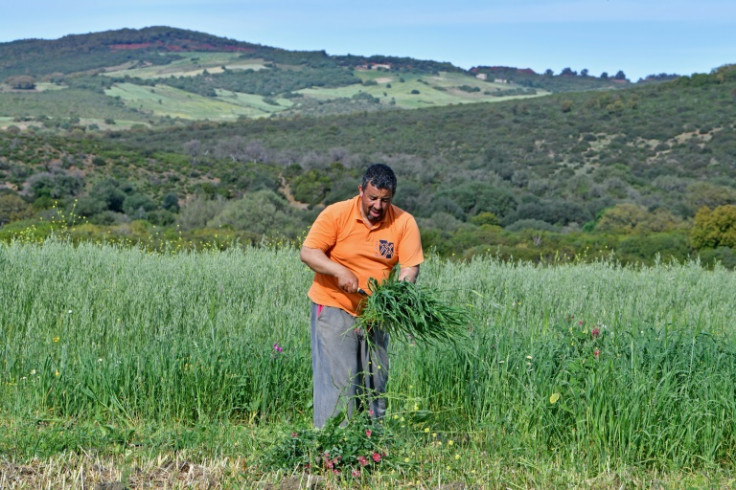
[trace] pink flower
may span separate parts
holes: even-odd
[[[594,355],[596,359],[598,359],[600,355],[600,349],[597,349],[594,351]]]
[[[381,461],[381,456],[379,453],[375,452],[372,455],[372,457],[373,461],[377,463]]]
[[[591,331],[592,338],[594,339],[598,337],[600,333],[600,332],[598,327],[594,327]]]
[[[579,320],[578,323],[579,326],[582,326],[583,324],[583,320]]]
[[[352,472],[352,476],[356,478],[358,478],[362,475],[361,474],[360,470],[356,469],[353,469]]]
[[[297,432],[292,432],[291,435],[292,438],[297,438],[298,436]]]
[[[277,344],[279,343],[275,343],[273,347],[273,348],[276,352],[280,353],[284,350]]]
[[[369,463],[367,459],[363,456],[358,456],[357,459],[360,465],[363,466],[367,466]]]
[[[366,436],[369,438],[371,437],[372,431],[369,429],[368,428],[365,432]]]
[[[372,418],[374,416],[374,412],[372,408],[370,409],[369,410],[369,414]]]

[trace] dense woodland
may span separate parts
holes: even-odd
[[[506,68],[479,67],[470,72],[516,79],[517,87],[542,88],[556,93],[541,97],[410,110],[368,110],[370,95],[344,114],[318,117],[294,116],[221,123],[202,121],[156,124],[140,113],[142,125],[124,130],[92,128],[67,106],[49,103],[43,125],[24,127],[21,120],[0,132],[0,236],[5,240],[21,237],[41,239],[60,227],[73,239],[126,241],[156,248],[175,241],[184,246],[228,246],[231,242],[298,241],[322,206],[356,195],[359,176],[368,163],[379,161],[392,165],[400,179],[395,203],[417,216],[426,248],[448,257],[469,258],[479,253],[532,261],[587,260],[612,254],[625,264],[700,257],[704,262],[736,267],[736,67],[725,65],[708,74],[685,77],[657,76],[633,85],[620,73],[598,77],[567,71],[557,76]],[[344,66],[386,61],[382,58],[330,57],[321,52],[295,53],[186,32],[199,49],[242,51],[243,56],[270,57],[274,69],[172,78],[166,83],[204,96],[219,88],[269,96],[291,94],[303,87],[356,83]],[[145,56],[164,64],[187,45],[164,28],[153,28],[141,39],[139,30],[64,38],[51,50],[59,61],[66,56],[79,60],[74,70],[108,66],[112,56],[132,56],[132,50],[109,51],[112,44],[149,43]],[[48,41],[21,41],[0,46],[0,72],[6,79],[33,72],[37,80],[61,69],[38,54]],[[120,115],[133,112],[103,93],[104,88],[122,80],[89,74],[62,74],[70,86],[62,94],[68,104],[77,93]],[[393,58],[394,70],[446,70],[445,64]],[[280,77],[285,60],[302,62],[301,77]],[[14,91],[18,110],[40,100]],[[76,56],[83,47],[90,56]],[[47,100],[61,100],[58,91]]]

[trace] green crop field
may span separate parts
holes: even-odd
[[[494,92],[508,88],[503,84],[488,82],[472,78],[462,74],[442,72],[436,75],[420,75],[404,73],[399,74],[385,71],[371,70],[369,71],[356,71],[356,76],[359,76],[364,83],[335,88],[310,88],[299,90],[300,94],[320,100],[328,100],[338,97],[351,97],[359,93],[365,93],[377,98],[383,104],[392,104],[399,108],[411,109],[467,103],[492,102],[513,98],[519,96],[493,96]],[[541,91],[536,95],[546,95],[548,92]],[[468,90],[460,90],[461,86]],[[478,91],[470,91],[475,87]],[[528,94],[523,98],[530,98]]]
[[[409,339],[392,339],[388,416],[384,422],[371,427],[354,423],[317,433],[311,429],[311,374],[307,291],[312,275],[291,247],[254,248],[234,247],[224,251],[150,253],[139,249],[51,240],[40,245],[17,242],[0,245],[0,486],[86,487],[113,481],[132,487],[150,485],[203,488],[303,484],[316,479],[329,488],[357,486],[459,488],[463,485],[490,487],[726,487],[732,485],[736,445],[736,341],[732,332],[736,321],[736,275],[723,269],[706,270],[696,263],[627,268],[609,262],[544,266],[503,263],[486,257],[459,264],[429,257],[418,280],[438,291],[443,301],[467,308],[471,318],[466,339],[454,345],[416,345]],[[331,470],[324,455],[298,452],[314,444],[340,456],[341,473]]]
[[[157,85],[153,87],[136,85],[129,83],[121,83],[114,86],[105,93],[112,97],[119,97],[129,107],[145,113],[150,113],[160,116],[169,116],[174,118],[193,119],[234,120],[241,116],[252,117],[260,117],[269,115],[274,112],[279,112],[291,104],[284,99],[280,99],[279,105],[271,105],[264,102],[262,97],[257,95],[237,94],[225,91],[219,91],[218,97],[212,98],[195,94],[165,85]]]
[[[212,52],[187,52],[179,54],[180,59],[165,65],[155,65],[140,67],[125,66],[105,72],[105,76],[118,77],[129,76],[144,79],[187,76],[200,75],[205,69],[210,73],[221,73],[224,67],[230,70],[243,70],[247,69],[258,70],[264,68],[264,60],[260,59],[242,58],[240,53]]]
[[[24,119],[28,116],[35,119],[42,118],[60,120],[67,120],[73,116],[95,115],[97,120],[108,118],[120,121],[145,122],[145,115],[127,109],[114,100],[102,94],[68,88],[35,92],[24,93],[18,92],[0,93],[0,105],[3,109],[4,114],[8,117]]]

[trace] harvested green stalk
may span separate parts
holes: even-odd
[[[393,338],[399,340],[413,339],[420,342],[457,341],[466,335],[468,330],[469,314],[466,308],[447,305],[440,300],[436,290],[420,286],[407,281],[398,281],[396,268],[386,280],[380,283],[374,277],[369,280],[370,295],[364,299],[362,312],[358,320],[363,327],[375,327],[383,329]]]

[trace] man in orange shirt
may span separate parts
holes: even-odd
[[[321,428],[329,418],[345,411],[348,417],[356,410],[367,409],[374,418],[383,417],[386,407],[384,395],[388,376],[388,335],[375,328],[366,333],[353,328],[363,296],[368,289],[368,279],[372,277],[380,281],[386,278],[397,263],[400,267],[399,279],[415,282],[423,259],[419,229],[412,215],[391,204],[396,188],[396,177],[391,168],[383,164],[373,164],[366,170],[355,198],[330,205],[320,213],[309,232],[301,250],[301,260],[316,272],[308,294],[312,302],[311,323],[314,411],[314,425]],[[366,399],[368,407],[362,405]]]

